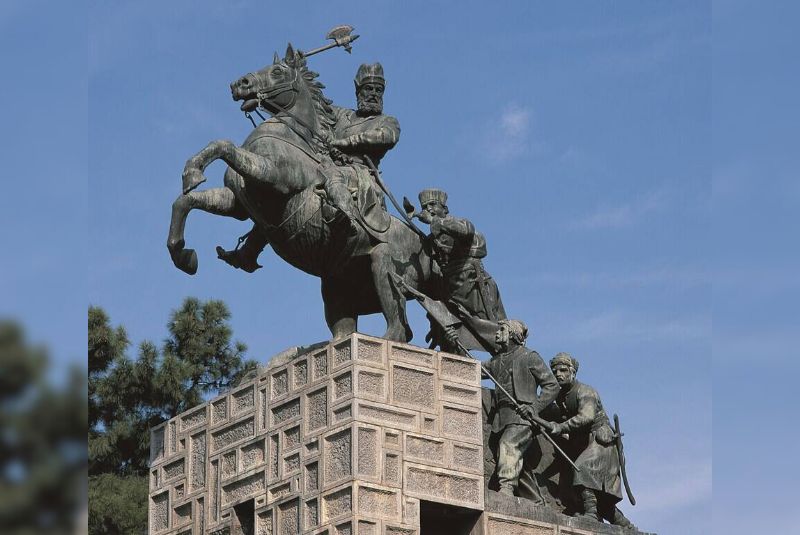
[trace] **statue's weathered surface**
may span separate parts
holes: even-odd
[[[436,283],[432,289],[435,298],[449,305],[453,312],[465,322],[464,329],[475,323],[469,320],[479,319],[495,322],[507,318],[497,285],[494,280],[485,269],[482,260],[487,254],[486,239],[469,220],[451,215],[447,204],[448,196],[442,189],[431,188],[419,192],[420,212],[415,214],[420,221],[430,225],[430,238],[432,254],[439,268],[441,276],[436,278]],[[435,324],[430,331],[434,346],[438,345],[445,350],[453,352],[458,351]],[[477,337],[459,329],[460,338],[468,349],[488,349],[482,345],[469,342]]]
[[[324,200],[321,208],[324,221],[335,229],[354,235],[358,233],[358,223],[377,240],[385,240],[390,217],[386,210],[383,193],[378,186],[365,159],[369,157],[376,167],[388,151],[399,141],[400,129],[397,119],[383,113],[383,96],[386,85],[382,64],[361,64],[354,80],[356,90],[357,110],[332,106],[334,121],[329,140],[329,154],[334,161],[321,161],[319,172],[324,176]],[[268,237],[255,224],[240,246],[230,252],[217,248],[219,258],[236,268],[251,272],[261,267],[257,262],[257,258],[269,242]]]
[[[455,507],[436,521],[454,533],[492,532],[513,523],[516,534],[540,533],[544,522],[549,533],[562,533],[563,525],[599,535],[635,528],[617,507],[623,481],[631,502],[617,417],[613,431],[596,390],[575,380],[579,362],[561,353],[547,366],[537,352],[525,347],[528,330],[522,321],[508,319],[497,285],[485,269],[486,239],[469,220],[450,215],[445,190],[427,189],[419,193],[420,212],[406,199],[402,210],[381,178],[377,165],[399,141],[400,122],[382,112],[386,81],[381,63],[362,64],[355,75],[356,110],[332,105],[305,58],[337,45],[349,50],[352,28],[340,25],[328,35],[336,42],[303,54],[289,46],[284,57],[231,83],[231,93],[247,116],[260,108],[273,116],[253,129],[240,148],[226,139],[214,141],[187,161],[183,174],[183,192],[174,202],[167,246],[175,265],[191,275],[197,271],[197,254],[184,243],[185,221],[193,208],[254,223],[233,251],[216,248],[220,259],[249,273],[259,269],[258,256],[268,244],[288,263],[321,279],[325,318],[334,341],[279,356],[252,383],[169,422],[153,435],[157,457],[151,476],[151,533],[182,533],[191,521],[204,534],[209,526],[249,533],[258,525],[268,533],[318,533],[323,524],[333,531],[421,534],[421,500]],[[407,298],[417,299],[430,318],[432,346],[427,350],[402,344],[412,338],[404,307]],[[382,340],[355,334],[359,314],[383,313],[387,327]],[[197,189],[205,180],[204,170],[218,158],[227,163],[223,188]],[[482,349],[492,354],[485,366],[468,356],[471,349]],[[385,197],[397,208],[404,220],[388,215]],[[480,377],[494,381],[496,390],[480,389]],[[431,227],[428,236],[413,224],[414,217]],[[522,518],[523,497],[536,507]],[[462,520],[452,523],[455,508]],[[187,488],[203,493],[186,496]]]
[[[399,141],[400,127],[396,118],[383,114],[383,96],[386,85],[383,68],[380,63],[360,65],[354,80],[356,91],[357,109],[353,110],[334,106],[335,123],[331,145],[342,153],[342,165],[335,168],[328,168],[331,172],[325,184],[325,188],[332,205],[341,210],[354,226],[359,219],[367,230],[372,232],[377,239],[383,239],[383,233],[389,224],[389,216],[386,210],[383,194],[376,182],[367,158],[377,167],[384,156]]]
[[[420,524],[430,522],[424,504],[439,504],[468,513],[473,525],[484,504],[480,418],[479,362],[471,359],[357,334],[347,339],[284,352],[235,389],[187,411],[153,429],[151,441],[150,535],[172,535],[222,533],[234,534],[315,535],[326,534],[424,535]],[[466,535],[470,532],[456,529],[451,515],[449,534]]]
[[[604,519],[613,524],[628,528],[635,528],[615,505],[622,500],[619,455],[616,445],[617,438],[611,427],[598,393],[591,387],[576,380],[578,361],[566,353],[560,353],[550,361],[550,366],[561,389],[552,408],[554,421],[551,434],[564,436],[565,449],[578,467],[580,471],[570,471],[572,485],[582,504],[582,514],[594,520]]]
[[[519,320],[501,320],[495,339],[500,350],[484,365],[494,378],[523,407],[519,411],[504,391],[496,390],[493,432],[499,434],[496,476],[499,492],[512,496],[517,494],[545,505],[544,495],[532,471],[531,460],[541,456],[535,436],[537,431],[523,416],[530,414],[537,416],[556,398],[559,388],[555,378],[538,353],[525,347],[524,343],[527,336],[527,327]]]
[[[390,282],[389,272],[397,274],[413,287],[425,289],[433,265],[418,229],[387,215],[381,194],[370,180],[363,163],[374,156],[379,160],[400,135],[396,120],[375,114],[372,119],[336,110],[324,95],[316,74],[307,68],[305,56],[290,46],[283,60],[276,56],[272,65],[238,79],[230,85],[234,99],[243,102],[241,109],[247,113],[261,107],[274,115],[257,127],[240,147],[227,140],[216,140],[187,161],[183,174],[184,192],[173,205],[168,245],[175,266],[191,274],[197,270],[197,253],[185,248],[184,231],[187,214],[194,209],[254,222],[255,227],[244,247],[245,257],[218,249],[219,256],[248,271],[257,269],[256,255],[267,242],[287,263],[321,278],[326,321],[336,340],[356,331],[358,315],[381,312],[388,323],[384,338],[406,342],[412,336],[405,314],[405,299]],[[350,198],[331,199],[338,176],[342,185],[354,186],[357,201],[351,205],[360,215],[357,226],[344,228],[324,215],[344,209]],[[364,109],[376,111],[380,100],[379,68],[367,66],[357,81]],[[223,187],[200,191],[194,189],[205,180],[204,168],[219,158],[228,164]],[[353,155],[362,150],[366,152],[357,160]],[[366,126],[380,125],[375,131]]]

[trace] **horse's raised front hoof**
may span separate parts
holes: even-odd
[[[186,167],[183,172],[182,176],[183,194],[187,194],[201,184],[205,182],[206,178],[200,169],[193,167]]]
[[[171,254],[174,265],[181,270],[190,275],[196,274],[198,267],[198,261],[196,251],[192,249],[184,249]]]

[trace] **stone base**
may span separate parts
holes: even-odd
[[[485,478],[480,367],[476,360],[358,334],[346,339],[283,352],[242,384],[151,429],[149,535],[572,535],[623,534],[619,528],[561,515],[528,501],[484,491]]]
[[[655,535],[646,532],[625,530],[619,527],[582,518],[562,515],[547,507],[539,506],[528,500],[504,495],[487,489],[485,496],[485,510],[470,535]]]

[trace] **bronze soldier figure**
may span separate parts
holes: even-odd
[[[501,320],[495,337],[498,350],[485,365],[496,381],[522,405],[520,413],[516,410],[513,402],[499,389],[495,391],[497,412],[492,426],[493,432],[499,434],[497,466],[496,474],[500,493],[521,496],[541,504],[545,503],[544,495],[529,466],[536,466],[537,462],[525,462],[541,456],[536,438],[536,430],[522,417],[526,414],[537,415],[555,399],[559,389],[557,382],[550,370],[537,352],[529,349],[524,345],[527,335],[527,328],[523,322],[516,320]]]
[[[497,285],[494,280],[484,268],[482,260],[487,254],[486,240],[483,234],[477,231],[469,220],[450,215],[445,191],[431,188],[419,192],[421,211],[414,215],[423,222],[430,225],[432,253],[441,271],[441,283],[433,290],[435,298],[448,304],[466,326],[457,334],[468,349],[492,350],[482,341],[494,335],[494,322],[507,318]],[[432,324],[428,338],[433,340],[432,346],[439,345],[444,351],[459,352],[450,341],[454,333],[442,333],[438,325]],[[491,333],[485,332],[484,325],[491,325]],[[492,324],[479,321],[486,320]]]
[[[580,470],[572,473],[572,485],[583,504],[583,515],[597,521],[604,520],[627,529],[637,529],[615,505],[622,500],[619,457],[616,447],[616,438],[597,392],[591,387],[576,380],[576,375],[579,365],[578,361],[566,353],[559,353],[550,362],[550,366],[561,389],[556,399],[554,416],[556,420],[552,425],[551,435],[564,435],[566,442],[565,449]]]
[[[482,233],[478,232],[470,221],[450,215],[447,203],[447,193],[439,189],[426,189],[419,193],[419,200],[422,209],[418,216],[421,221],[430,225],[431,235],[435,258],[442,271],[444,282],[442,300],[446,302],[452,301],[462,306],[474,317],[492,321],[506,319],[506,315],[496,283],[483,267],[482,259],[487,255],[486,240]]]

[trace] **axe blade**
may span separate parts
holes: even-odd
[[[350,35],[354,29],[351,25],[340,25],[331,29],[326,36],[326,39],[331,39],[336,40],[341,39]]]

